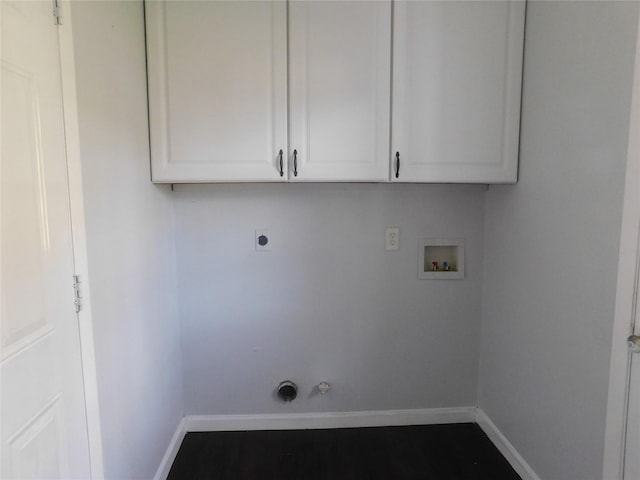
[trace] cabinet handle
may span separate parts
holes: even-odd
[[[283,151],[281,148],[279,151],[279,163],[280,175],[282,178],[284,174],[283,167]]]
[[[395,177],[397,178],[399,177],[400,165],[400,156],[399,152],[396,152],[396,168]]]
[[[298,172],[297,171],[297,149],[294,149],[293,154],[293,163],[294,171],[293,169],[294,176],[297,176]]]

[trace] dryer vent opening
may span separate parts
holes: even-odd
[[[278,398],[285,402],[289,402],[295,399],[297,395],[297,385],[291,381],[287,380],[280,383],[277,388],[277,394]]]

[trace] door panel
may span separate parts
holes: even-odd
[[[9,458],[9,466],[14,478],[39,480],[57,478],[62,478],[69,473],[65,465],[60,465],[60,459],[64,458],[67,452],[60,450],[65,445],[64,437],[60,438],[64,430],[60,426],[60,410],[59,397],[55,397],[50,404],[37,414],[19,431],[6,441],[10,451]]]
[[[495,183],[516,181],[523,46],[525,1],[429,1],[421,2],[397,0],[394,12],[394,44],[392,150],[394,169],[392,180],[410,182]],[[396,151],[400,157],[399,176],[395,177]]]
[[[625,436],[624,469],[623,480],[635,480],[640,478],[640,355],[639,348],[630,348],[630,352],[629,359],[630,363],[629,376],[629,385],[627,401],[627,422]],[[640,335],[640,323],[639,319],[640,311],[640,298],[636,289],[635,295],[635,305],[633,311],[633,319],[634,323],[633,330],[633,335]],[[636,288],[640,279],[640,263],[636,267]]]
[[[0,328],[1,478],[90,478],[88,447],[77,318],[72,287],[73,264],[57,32],[53,22],[52,5],[49,1],[26,2],[2,1],[0,5],[2,22],[1,74],[2,78],[0,193],[0,301],[1,309]]]
[[[627,421],[627,427],[624,460],[624,480],[635,480],[640,478],[640,403],[640,367],[640,354],[638,353],[632,356],[631,373],[631,381],[629,391],[629,405]]]
[[[3,149],[15,153],[2,158],[2,177],[12,180],[3,182],[2,195],[2,221],[3,225],[2,246],[6,251],[23,252],[20,256],[2,256],[3,272],[14,272],[11,282],[7,282],[7,295],[3,305],[2,352],[3,359],[51,331],[52,326],[45,316],[44,267],[43,253],[48,245],[46,201],[42,175],[44,170],[40,139],[41,135],[37,125],[37,101],[33,79],[30,74],[7,62],[2,62],[2,88],[3,112],[12,112],[11,118],[3,119],[3,124],[10,122],[16,135],[3,135]],[[17,206],[12,200],[21,199]]]
[[[280,175],[278,151],[282,149],[286,160],[287,136],[286,115],[286,5],[284,1],[153,1],[145,3],[147,34],[149,97],[151,133],[152,177],[153,182],[284,181],[287,175]]]
[[[388,153],[389,149],[391,41],[391,6],[389,1],[368,2],[358,1],[292,1],[289,8],[290,30],[290,149],[289,153],[290,181],[387,181],[389,169]],[[293,150],[297,151],[297,176],[293,174]]]

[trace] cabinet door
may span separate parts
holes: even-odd
[[[394,53],[392,135],[392,180],[406,182],[506,183],[517,181],[517,167],[525,3],[521,1],[440,1],[418,2],[400,0],[395,3],[394,20]],[[399,175],[396,175],[398,153],[400,161]]]
[[[290,181],[387,181],[389,173],[390,72],[391,36],[391,6],[389,1],[311,1],[290,1],[289,11],[290,85],[290,138],[289,159]],[[295,166],[293,159],[294,149],[297,153]]]
[[[286,180],[287,127],[286,122],[286,3],[277,1],[147,1],[145,5],[147,36],[152,178],[154,182],[202,182],[277,181]],[[282,149],[284,153],[282,176],[278,152]]]

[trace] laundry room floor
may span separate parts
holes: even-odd
[[[476,423],[460,424],[315,430],[250,431],[234,432],[190,432],[185,437],[168,476],[168,480],[257,480],[391,480],[411,479],[458,480],[513,480],[521,479]]]

